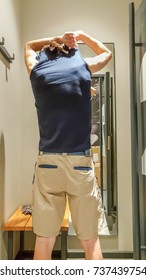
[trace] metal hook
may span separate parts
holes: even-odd
[[[15,59],[15,54],[13,52],[13,56],[8,58],[10,63],[13,62],[11,61]]]
[[[12,58],[6,49],[4,45],[5,41],[4,37],[2,37],[2,42],[0,42],[0,51],[10,64],[11,63],[13,62],[11,61],[15,59],[15,55],[13,54]]]
[[[3,36],[2,38],[2,42],[1,40],[0,45],[4,45],[5,40]]]

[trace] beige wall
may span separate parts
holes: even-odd
[[[16,58],[10,66],[10,70],[7,70],[7,76],[5,66],[0,59],[0,228],[2,223],[13,211],[19,203],[21,196],[21,185],[22,187],[21,178],[22,180],[21,173],[21,117],[21,55],[20,40],[21,36],[20,21],[21,15],[20,4],[20,0],[0,0],[0,7],[1,11],[0,22],[0,41],[4,36],[5,40],[5,47],[12,56],[14,52],[16,57]],[[0,234],[0,259],[5,258],[6,252],[5,233],[4,237],[1,231]]]
[[[0,165],[1,169],[0,174],[0,225],[16,207],[17,205],[31,202],[31,183],[34,164],[37,154],[38,136],[37,121],[33,98],[29,81],[26,71],[23,59],[23,52],[24,43],[28,40],[36,38],[63,34],[66,31],[81,29],[104,42],[115,42],[116,64],[116,95],[117,117],[117,152],[118,174],[118,201],[119,233],[117,238],[108,239],[104,238],[101,240],[103,249],[132,250],[132,233],[131,192],[131,161],[130,138],[130,105],[129,72],[129,21],[128,17],[129,13],[128,8],[130,1],[126,0],[79,0],[60,0],[56,1],[52,0],[0,0],[0,6],[2,11],[0,19],[0,36],[5,37],[9,52],[16,54],[16,58],[8,72],[8,81],[6,82],[4,65],[0,62],[0,150],[1,154]],[[5,258],[5,246],[2,235],[0,235],[0,258]]]
[[[141,3],[143,1],[141,0],[135,0],[133,1],[135,5],[135,9],[137,9]]]

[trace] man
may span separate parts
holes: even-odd
[[[102,259],[102,255],[97,228],[97,220],[100,213],[100,205],[101,201],[94,172],[94,167],[92,159],[90,138],[91,128],[91,77],[92,73],[99,71],[108,63],[112,56],[111,52],[100,42],[82,31],[67,32],[62,36],[41,39],[28,42],[25,47],[25,60],[28,73],[30,78],[35,100],[37,111],[40,136],[39,147],[39,153],[35,168],[35,174],[33,190],[33,229],[36,235],[36,242],[35,246],[34,259],[51,259],[52,252],[64,215],[66,199],[67,193],[73,226],[85,252],[85,259],[91,260]],[[84,60],[80,54],[77,43],[78,41],[82,41],[95,52],[95,57]]]

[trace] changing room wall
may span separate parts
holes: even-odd
[[[21,173],[21,127],[22,129],[21,122],[21,68],[22,60],[20,40],[21,36],[21,4],[19,0],[0,0],[1,13],[0,20],[0,42],[4,36],[5,42],[5,47],[9,53],[11,55],[15,54],[15,59],[10,66],[10,69],[6,69],[5,65],[2,61],[2,56],[0,56],[0,228],[3,222],[5,221],[18,205],[22,195],[21,190],[22,186],[21,181],[22,178]],[[0,231],[0,259],[6,259],[6,234]]]

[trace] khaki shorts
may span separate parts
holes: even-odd
[[[48,154],[43,155],[39,155],[35,167],[35,172],[33,186],[33,209],[32,213],[33,223],[33,230],[36,235],[47,237],[55,237],[59,234],[64,215],[66,204],[66,194],[68,195],[69,207],[70,207],[72,223],[79,240],[88,240],[98,235],[98,219],[102,210],[102,205],[100,193],[97,184],[94,172],[94,164],[91,156]]]

